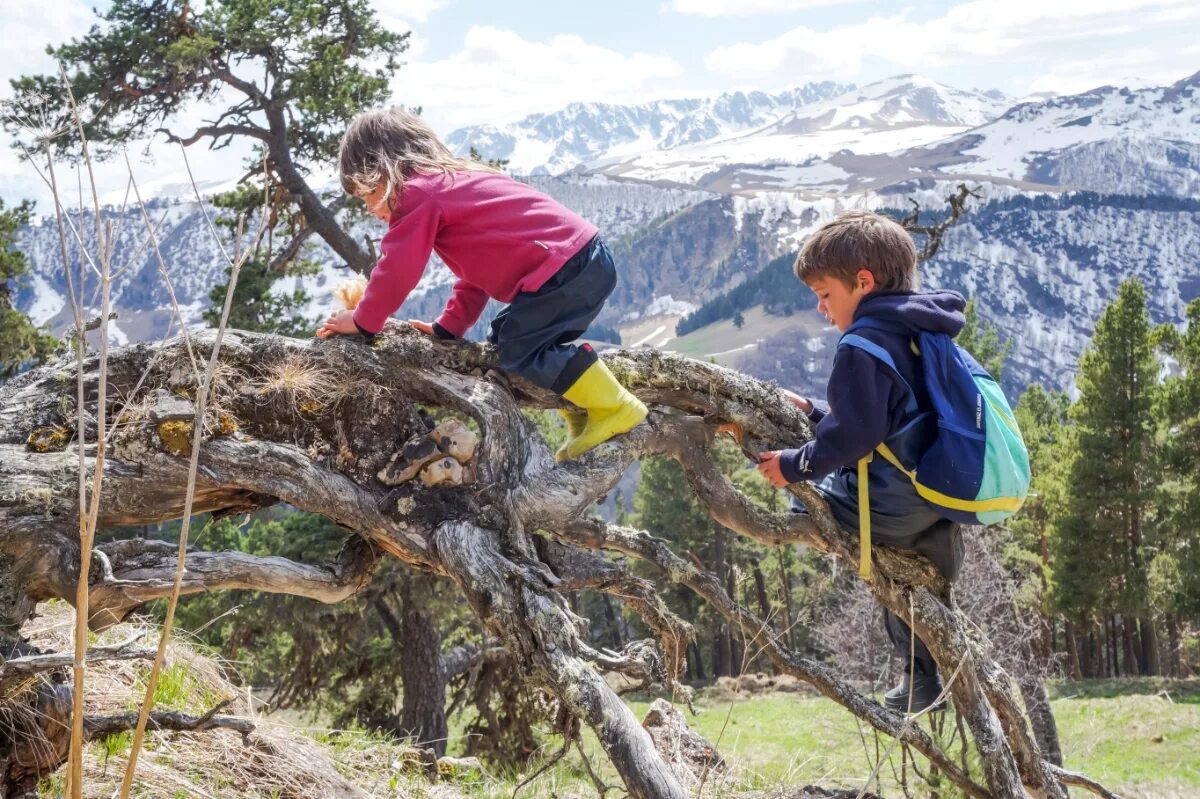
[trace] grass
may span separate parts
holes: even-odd
[[[1200,795],[1200,682],[1132,679],[1057,684],[1052,686],[1053,704],[1067,767],[1097,779],[1127,799],[1179,799]],[[689,726],[715,744],[732,769],[726,774],[709,779],[703,795],[723,797],[808,785],[858,790],[867,782],[877,751],[886,750],[891,739],[875,736],[841,708],[821,697],[805,694],[780,694],[730,699],[706,691],[696,704],[699,715],[687,718]],[[591,796],[596,794],[575,751],[519,794],[522,799],[571,795]],[[481,799],[507,799],[523,775],[494,773],[491,781],[457,786],[464,794]],[[605,760],[594,737],[585,732],[585,748],[603,779],[611,785],[620,785],[615,773]],[[900,767],[898,751],[894,756],[895,770],[887,764],[881,770],[878,789],[883,796],[903,796],[895,776]],[[630,702],[635,715],[642,718],[649,704]],[[972,775],[982,781],[977,760],[972,758]],[[944,786],[939,795],[944,799],[958,795]],[[559,740],[550,738],[547,751],[553,751]],[[948,720],[944,734],[949,736],[954,724]],[[1091,796],[1074,789],[1071,797]],[[915,796],[928,796],[928,792],[914,791]],[[909,771],[910,790],[915,783]]]
[[[1052,701],[1067,766],[1086,772],[1126,796],[1163,797],[1200,797],[1200,706],[1200,681],[1177,682],[1148,678],[1056,684]]]
[[[260,730],[254,735],[268,747],[243,747],[239,736],[226,732],[154,735],[139,769],[139,797],[218,796],[227,799],[319,799],[330,794],[324,778],[334,768],[372,796],[382,799],[509,799],[524,775],[488,769],[483,778],[469,775],[433,786],[402,766],[404,747],[397,741],[359,731],[318,732],[312,723],[296,718],[290,726],[282,713],[264,719],[240,699],[228,711],[253,716]],[[1128,799],[1173,799],[1200,795],[1200,680],[1125,679],[1052,684],[1050,688],[1067,767],[1090,775]],[[831,701],[808,693],[783,693],[752,696],[711,689],[702,691],[688,724],[715,745],[730,766],[728,773],[709,776],[702,791],[705,799],[742,799],[777,788],[810,785],[859,789],[866,783],[878,750],[889,746]],[[172,646],[157,694],[160,709],[179,707],[198,714],[239,690],[223,679],[218,664],[178,639]],[[88,712],[99,715],[121,712],[142,697],[147,664],[118,661],[89,668]],[[127,732],[92,742],[85,755],[87,799],[110,799],[128,754]],[[519,799],[597,795],[578,753],[574,751],[519,793]],[[34,627],[24,631],[36,645],[61,650],[68,646],[71,624],[70,607],[64,604],[44,605]],[[584,749],[604,782],[613,787],[621,784],[590,732],[585,730]],[[883,767],[878,790],[884,797],[903,796],[890,766]],[[61,796],[62,771],[42,781],[39,797]],[[462,754],[462,719],[453,719],[450,755]],[[106,640],[126,640],[133,631],[129,624],[105,633]],[[648,703],[630,702],[635,717],[644,717]],[[555,751],[561,741],[546,734],[547,755]],[[940,799],[953,799],[954,791],[941,790]],[[979,766],[974,762],[971,773],[979,780]]]

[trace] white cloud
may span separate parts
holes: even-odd
[[[759,14],[787,13],[822,7],[857,4],[863,0],[673,0],[670,9],[678,13],[699,15],[704,17],[745,16]]]
[[[45,53],[46,45],[59,45],[84,34],[97,19],[88,0],[68,0],[47,4],[30,3],[23,0],[0,0],[0,49],[5,55],[0,61],[0,94],[8,94],[10,80],[29,73],[52,72],[56,69],[53,59]]]
[[[1017,60],[1036,64],[1038,74],[1054,73],[1054,64],[1074,62],[1085,56],[1099,71],[1090,84],[1106,83],[1103,53],[1134,50],[1160,33],[1179,35],[1181,23],[1200,21],[1200,5],[1191,0],[1059,0],[971,0],[929,20],[915,21],[907,11],[891,16],[873,16],[863,21],[820,31],[801,26],[759,43],[740,43],[714,48],[704,59],[712,72],[739,79],[784,79],[792,81],[836,75],[844,80],[858,77],[867,61],[883,60],[899,71],[922,71],[991,63],[1007,71]],[[1180,48],[1157,48],[1147,63],[1155,74],[1181,75],[1191,71]]]
[[[408,0],[398,3],[393,0],[372,0],[372,5],[384,25],[390,29],[398,29],[402,32],[410,27],[412,22],[425,23],[432,14],[445,8],[451,4],[451,0]]]
[[[400,70],[393,84],[396,102],[422,106],[431,122],[442,129],[472,123],[511,120],[534,112],[550,111],[573,101],[629,102],[642,99],[666,81],[683,75],[682,67],[670,56],[644,53],[624,53],[591,44],[576,35],[558,35],[546,41],[530,41],[512,31],[486,26],[474,26],[467,31],[461,50],[438,62],[413,61]]]
[[[1171,84],[1195,71],[1200,62],[1200,43],[1183,49],[1176,54],[1189,60],[1193,66],[1181,72],[1170,64],[1164,64],[1159,49],[1139,48],[1115,55],[1101,57],[1059,61],[1031,82],[1029,92],[1052,91],[1065,94],[1082,92],[1106,84],[1138,88]]]

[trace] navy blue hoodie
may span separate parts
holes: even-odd
[[[827,390],[829,413],[815,409],[809,418],[816,423],[813,439],[798,449],[785,450],[780,457],[781,472],[790,483],[827,477],[816,486],[829,500],[832,512],[844,526],[857,529],[857,461],[894,436],[911,420],[905,410],[910,389],[915,393],[919,413],[932,409],[923,383],[921,365],[908,336],[864,327],[854,332],[888,350],[903,381],[888,366],[860,348],[847,345],[838,346]],[[877,291],[863,297],[854,314],[855,321],[865,317],[902,325],[914,333],[921,330],[957,335],[963,326],[965,301],[959,293],[948,291],[922,293]],[[885,536],[890,531],[907,533],[926,528],[941,517],[916,494],[909,479],[881,458],[875,458],[869,466],[873,528]],[[929,445],[937,429],[915,430],[905,449],[921,451]]]

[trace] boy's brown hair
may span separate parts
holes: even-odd
[[[795,272],[798,278],[806,283],[822,277],[835,277],[849,287],[853,287],[858,270],[867,269],[875,277],[877,289],[911,291],[917,288],[917,252],[910,234],[896,222],[870,211],[848,211],[818,229],[805,243],[796,261]]]

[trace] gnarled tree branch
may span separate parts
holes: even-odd
[[[337,521],[370,544],[358,557],[324,568],[218,552],[188,556],[194,587],[267,586],[328,599],[351,593],[367,578],[377,549],[457,583],[492,639],[503,643],[524,670],[594,729],[633,797],[682,796],[682,789],[632,716],[595,671],[595,666],[653,673],[644,652],[598,653],[583,642],[561,592],[591,587],[621,598],[644,617],[664,647],[664,677],[674,678],[689,631],[645,582],[587,549],[616,551],[660,566],[667,580],[695,590],[781,669],[805,680],[876,728],[913,746],[970,796],[1065,796],[1064,776],[1044,763],[1021,711],[981,637],[953,605],[949,586],[923,558],[877,546],[871,589],[883,605],[907,618],[947,673],[958,672],[953,699],[970,724],[985,764],[986,788],[972,781],[925,733],[852,690],[825,665],[798,657],[770,625],[733,601],[716,580],[643,533],[585,521],[584,510],[614,486],[632,461],[652,454],[680,462],[694,491],[718,522],[756,541],[805,543],[851,564],[858,558],[856,538],[836,525],[811,486],[792,487],[810,514],[771,513],[752,504],[718,470],[710,450],[717,424],[735,422],[749,451],[788,446],[812,434],[806,419],[771,386],[727,369],[653,351],[605,353],[607,365],[641,398],[662,407],[633,431],[571,463],[558,464],[521,407],[557,407],[562,398],[498,373],[493,349],[464,342],[441,344],[404,326],[394,326],[371,346],[353,338],[304,342],[243,333],[227,334],[201,456],[196,509],[217,512],[280,500]],[[30,599],[69,595],[79,547],[75,535],[74,422],[59,399],[74,380],[71,365],[59,362],[28,373],[0,388],[0,550],[11,583]],[[189,413],[195,378],[178,342],[170,342],[150,370],[142,404],[133,403],[108,446],[101,506],[102,525],[141,523],[171,518],[182,509],[183,464],[175,441]],[[375,477],[394,452],[423,427],[417,405],[434,405],[467,415],[481,432],[472,485],[430,488],[412,482],[389,488]],[[127,543],[110,549],[91,579],[94,603],[116,582],[142,583],[113,604],[121,612],[153,594],[160,551]],[[116,395],[130,391],[154,353],[152,346],[138,345],[112,353],[108,381]],[[84,363],[86,402],[99,403],[95,359]],[[94,444],[84,441],[84,457],[94,457]],[[211,338],[201,335],[195,346],[211,347]]]

